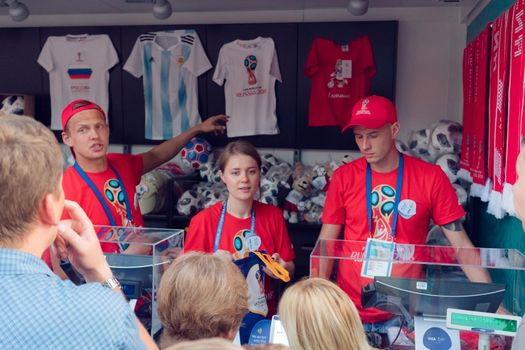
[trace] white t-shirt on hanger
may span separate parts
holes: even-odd
[[[226,113],[230,118],[227,127],[228,137],[233,137],[266,134],[270,135],[279,133],[276,114],[275,80],[281,81],[281,77],[275,45],[272,38],[259,37],[252,40],[236,40],[222,46],[213,78],[214,82],[222,86],[226,79],[225,90]]]
[[[80,35],[52,36],[48,37],[40,54],[37,62],[49,73],[52,117],[51,122],[51,129],[61,130],[61,112],[71,101],[78,99],[86,99],[96,103],[108,114],[109,95],[108,97],[109,69],[119,62],[117,54],[108,35],[93,35],[84,34]]]
[[[137,78],[143,77],[145,104],[145,139],[163,140],[169,139],[177,135],[200,122],[200,115],[198,109],[197,77],[212,68],[195,30],[175,30],[169,31],[147,33],[139,36],[125,65],[124,69]]]

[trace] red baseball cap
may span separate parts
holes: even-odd
[[[82,111],[87,110],[97,110],[106,118],[105,114],[101,107],[93,102],[86,100],[78,99],[80,100],[75,100],[70,103],[66,106],[62,112],[62,129],[64,130],[68,122],[73,116]]]
[[[397,122],[397,115],[396,108],[390,100],[382,96],[373,95],[364,98],[358,101],[353,107],[350,121],[342,130],[343,133],[348,129],[357,126],[362,126],[366,128],[375,129],[381,128],[383,126],[388,123],[393,123]]]

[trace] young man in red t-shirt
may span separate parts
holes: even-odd
[[[191,138],[201,133],[215,132],[224,133],[227,117],[223,115],[213,116],[177,136],[154,147],[147,152],[138,155],[120,154],[108,154],[109,136],[109,130],[104,111],[95,103],[85,100],[77,100],[70,103],[62,112],[62,136],[64,143],[70,147],[77,163],[65,171],[63,181],[63,188],[67,199],[75,201],[83,208],[94,225],[129,226],[143,227],[143,220],[138,203],[135,198],[136,187],[140,182],[141,176],[173,158]],[[119,247],[113,244],[103,245],[103,250],[107,252],[118,252]]]
[[[397,119],[396,109],[390,100],[379,96],[369,96],[357,102],[352,111],[352,118],[343,131],[352,128],[357,145],[363,157],[338,168],[334,173],[328,191],[322,218],[323,225],[318,239],[337,239],[344,225],[344,240],[365,241],[370,238],[391,241],[404,244],[425,244],[430,220],[439,225],[453,246],[460,247],[473,247],[460,221],[465,214],[449,181],[440,167],[406,155],[401,156],[395,146],[395,139],[400,129]],[[371,282],[371,278],[361,277],[361,263],[353,261],[339,261],[338,285],[349,294],[356,306],[367,331],[373,330],[383,333],[382,324],[391,318],[391,314],[372,308],[363,308],[361,304],[361,287]],[[490,277],[485,270],[464,268],[469,280],[489,283]],[[395,275],[418,277],[420,270],[411,269],[403,272],[396,271]],[[370,204],[372,215],[370,224],[367,213],[367,196],[370,196]],[[367,193],[367,171],[370,175],[370,194]],[[400,185],[402,189],[396,203],[396,190]],[[326,277],[331,271],[320,271]],[[394,227],[394,217],[397,212],[397,222]]]

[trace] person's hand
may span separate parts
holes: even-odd
[[[71,219],[61,221],[58,226],[58,234],[54,244],[59,257],[62,259],[68,259],[76,270],[84,277],[87,282],[103,282],[112,276],[112,272],[108,265],[102,252],[98,238],[91,222],[81,207],[76,202],[65,200],[65,210],[68,212]]]
[[[199,132],[204,133],[208,133],[212,132],[216,135],[225,133],[226,128],[226,124],[229,117],[222,115],[217,115],[209,117],[204,121],[198,125],[199,128]]]
[[[282,259],[278,253],[275,253],[271,256],[272,260],[273,260],[277,262],[283,267],[285,267],[286,262]],[[279,279],[279,277],[275,276],[268,267],[264,266],[263,265],[263,270],[265,273],[265,274],[274,279]]]

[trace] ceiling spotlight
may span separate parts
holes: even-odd
[[[153,0],[154,3],[153,8],[153,16],[159,19],[166,19],[171,16],[172,12],[172,8],[170,2],[167,0]]]
[[[8,12],[11,18],[15,21],[22,21],[26,19],[29,15],[29,11],[26,5],[16,0],[3,0],[0,4],[2,6],[7,6],[9,7]]]
[[[369,0],[349,0],[348,4],[347,9],[352,15],[359,16],[363,15],[367,12],[369,4]]]

